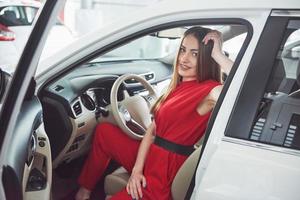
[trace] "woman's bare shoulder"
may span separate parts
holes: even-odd
[[[207,97],[208,99],[212,101],[217,102],[218,99],[223,88],[223,85],[218,85],[214,87],[210,92]]]

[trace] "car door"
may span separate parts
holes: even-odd
[[[287,11],[273,10],[267,18],[260,20],[265,24],[262,30],[254,22],[253,26],[256,30],[253,37],[260,40],[252,40],[249,46],[253,42],[258,43],[250,57],[249,63],[241,63],[240,70],[237,74],[239,78],[233,79],[231,86],[228,91],[218,115],[213,126],[196,173],[196,183],[192,199],[252,199],[285,199],[294,200],[299,199],[298,188],[300,177],[300,171],[299,134],[298,130],[299,126],[299,86],[298,82],[299,68],[299,55],[297,47],[293,48],[299,39],[299,10]],[[237,96],[237,101],[231,101],[232,96]],[[248,70],[240,73],[244,67]],[[232,94],[232,89],[237,91]]]
[[[0,159],[1,170],[0,195],[0,199],[50,199],[50,183],[46,181],[46,184],[42,185],[45,188],[40,188],[40,183],[45,177],[40,175],[40,171],[36,170],[36,166],[33,168],[29,168],[33,159],[33,153],[37,152],[38,154],[43,155],[45,150],[39,148],[48,144],[43,137],[43,130],[41,118],[41,106],[34,94],[35,83],[32,79],[38,62],[45,39],[51,25],[55,21],[57,12],[65,1],[46,1],[35,22],[35,25],[23,52],[16,70],[11,78],[11,82],[6,85],[6,94],[1,101],[2,103],[0,113],[0,144],[1,148]],[[50,164],[51,159],[48,159],[39,161],[42,168]],[[33,180],[33,184],[28,184],[24,189],[23,182],[28,183]],[[29,164],[28,173],[25,163]],[[46,168],[45,174],[49,175]],[[46,178],[52,178],[47,176]]]

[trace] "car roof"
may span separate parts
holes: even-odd
[[[236,9],[295,9],[300,8],[300,1],[298,0],[284,0],[286,1],[278,0],[223,0],[216,0],[212,1],[202,0],[188,0],[184,1],[180,0],[162,0],[160,6],[158,6],[164,9],[169,9],[174,11],[177,10],[191,10],[192,8],[196,8],[198,10],[203,10]],[[157,3],[156,5],[152,5],[156,7]]]
[[[153,20],[158,22],[162,18],[168,18],[168,16],[186,16],[184,18],[189,18],[189,16],[195,17],[196,13],[201,13],[202,18],[205,14],[209,18],[222,18],[226,17],[228,13],[224,15],[224,11],[229,11],[234,13],[229,16],[238,16],[245,17],[249,15],[249,13],[243,11],[251,11],[251,17],[255,12],[258,18],[263,14],[271,13],[271,9],[294,9],[300,9],[300,0],[242,0],[216,0],[208,2],[207,0],[163,0],[144,8],[138,9],[122,19],[118,18],[102,27],[81,37],[79,42],[74,42],[60,52],[43,60],[39,64],[39,66],[44,66],[49,69],[57,63],[59,63],[66,57],[72,57],[71,55],[76,53],[80,49],[86,49],[87,46],[90,46],[98,42],[100,38],[116,33],[122,29],[126,30],[134,24],[137,26],[143,26],[143,21]]]
[[[0,7],[11,6],[24,6],[39,7],[41,6],[41,3],[36,1],[30,0],[25,0],[27,1],[21,0],[0,0]]]

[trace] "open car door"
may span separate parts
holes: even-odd
[[[20,59],[17,67],[8,84],[5,84],[5,88],[1,88],[1,91],[6,90],[5,95],[1,98],[0,115],[0,172],[1,179],[0,184],[0,199],[50,199],[51,174],[48,173],[51,169],[51,153],[50,156],[46,148],[42,149],[39,147],[49,145],[47,139],[44,134],[41,112],[41,105],[34,94],[35,83],[33,77],[48,33],[52,24],[54,24],[58,12],[65,1],[49,0],[44,3],[35,20],[35,24]]]

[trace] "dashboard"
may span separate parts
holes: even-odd
[[[110,97],[111,89],[116,79],[123,74],[136,74],[142,76],[151,84],[156,88],[160,83],[170,79],[172,72],[172,66],[156,60],[147,61],[143,60],[137,60],[133,61],[125,61],[98,63],[87,63],[76,69],[51,82],[42,89],[39,95],[43,108],[43,113],[46,132],[49,138],[51,145],[51,150],[54,168],[63,162],[67,162],[84,154],[86,154],[90,146],[94,130],[99,122],[108,121],[115,124],[115,121],[111,113],[110,106]],[[117,97],[119,101],[123,100],[126,95],[134,95],[143,92],[144,88],[140,84],[134,80],[126,80],[119,89]]]
[[[84,93],[82,97],[83,103],[84,106],[90,110],[96,109],[94,108],[96,107],[105,107],[109,105],[110,105],[110,95],[109,97],[110,92],[109,88],[101,87],[97,87],[99,88],[92,88],[88,90]],[[94,106],[92,105],[90,104],[94,104]],[[90,107],[91,109],[88,108]]]

